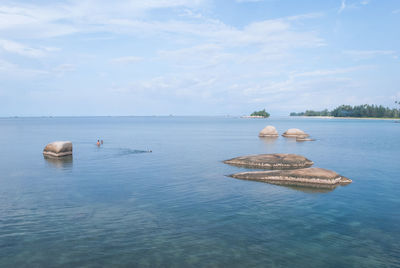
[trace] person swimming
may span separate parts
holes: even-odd
[[[100,146],[100,140],[97,140],[97,146]]]
[[[101,145],[103,145],[103,140],[101,140]]]

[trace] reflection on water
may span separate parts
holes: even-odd
[[[147,151],[145,150],[139,150],[127,148],[119,148],[117,153],[117,155],[122,155],[120,156],[135,154],[145,153],[149,153],[152,151],[148,150]]]
[[[296,137],[284,137],[284,138],[287,142],[296,143],[297,142]]]
[[[268,144],[273,144],[277,141],[278,137],[259,137],[264,143],[270,145]]]
[[[67,169],[72,168],[73,162],[73,156],[71,155],[67,155],[69,156],[60,157],[44,156],[44,158],[49,165],[50,166],[61,169]]]
[[[331,185],[322,184],[306,183],[301,182],[285,181],[270,181],[253,179],[250,181],[253,181],[281,186],[283,186],[294,190],[299,191],[306,193],[325,193],[330,192],[337,188],[341,184]],[[249,180],[247,179],[236,178],[234,179],[245,180]],[[233,176],[229,176],[227,177],[231,177]]]
[[[335,185],[324,185],[318,184],[300,183],[300,182],[295,184],[286,182],[271,182],[271,184],[273,184],[283,186],[289,188],[293,190],[300,191],[306,193],[326,193],[331,192],[339,186],[341,186],[339,184]]]

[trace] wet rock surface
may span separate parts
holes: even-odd
[[[314,163],[310,160],[301,155],[291,154],[261,154],[259,155],[251,155],[238,157],[234,158],[224,161],[224,163],[241,167],[253,168],[268,169],[295,169],[311,167]]]
[[[352,181],[349,179],[340,175],[333,171],[325,169],[319,168],[301,168],[303,169],[289,170],[282,170],[260,171],[243,172],[230,175],[231,177],[239,179],[248,180],[259,181],[271,183],[284,185],[307,186],[325,186],[329,188],[333,186],[344,185],[351,183]]]
[[[68,156],[72,155],[72,142],[68,141],[55,141],[57,142],[53,142],[46,145],[43,151],[43,155],[45,156],[52,157],[61,157]]]
[[[282,134],[282,136],[287,137],[295,137],[293,138],[302,137],[309,137],[309,135],[303,131],[299,129],[293,128],[292,129],[288,129],[287,131]]]
[[[316,140],[311,138],[305,137],[296,137],[296,141],[300,142],[307,141],[314,141]]]
[[[265,128],[260,131],[259,136],[260,137],[278,137],[279,135],[275,127],[273,126],[266,126]]]

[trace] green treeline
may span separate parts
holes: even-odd
[[[346,105],[342,105],[338,107],[331,111],[329,111],[326,109],[322,111],[316,111],[308,110],[304,112],[296,113],[294,112],[290,113],[290,116],[322,116],[345,117],[353,117],[370,118],[368,117],[375,118],[400,118],[400,110],[398,109],[385,107],[381,105],[373,105],[363,104],[365,105],[354,106]]]
[[[270,116],[271,115],[267,112],[266,111],[265,109],[264,109],[260,111],[256,111],[251,114],[251,116],[259,116],[266,117],[266,118]]]

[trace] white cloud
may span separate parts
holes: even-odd
[[[324,102],[317,102],[322,108],[329,107],[332,95],[324,93],[335,91],[342,98],[348,90],[352,90],[360,88],[356,80],[351,79],[351,73],[366,68],[366,66],[356,66],[345,68],[316,70],[300,73],[294,73],[288,74],[280,71],[263,74],[258,73],[251,76],[236,75],[230,70],[219,70],[212,67],[210,71],[196,72],[171,73],[147,80],[137,81],[129,85],[118,86],[109,90],[123,95],[128,99],[137,97],[144,98],[151,96],[159,101],[166,101],[170,98],[218,104],[224,106],[229,105],[234,107],[236,105],[253,107],[254,104],[262,104],[277,110],[300,109],[306,105],[313,108],[316,104],[314,98],[323,98]],[[270,66],[270,70],[276,70],[275,66]],[[340,103],[340,97],[336,103]],[[275,77],[278,73],[280,77]]]
[[[346,0],[342,0],[341,3],[340,7],[338,11],[338,13],[340,13],[344,11],[346,7]]]
[[[156,77],[146,80],[138,81],[134,83],[121,86],[116,86],[109,88],[109,92],[115,92],[129,96],[133,95],[136,97],[158,99],[172,98],[189,99],[200,99],[212,101],[218,93],[218,90],[215,90],[216,85],[220,84],[222,78],[214,74],[201,74],[203,75],[195,74],[185,73],[178,75],[170,74]]]
[[[250,24],[243,29],[234,28],[216,20],[204,18],[201,14],[190,9],[201,7],[206,1],[196,0],[198,1],[181,0],[165,1],[159,0],[134,2],[130,1],[119,1],[115,3],[104,1],[84,0],[86,1],[73,1],[68,5],[55,4],[46,6],[21,5],[7,6],[0,6],[0,33],[27,38],[41,38],[68,35],[79,33],[89,33],[106,32],[118,34],[139,34],[145,36],[162,34],[167,35],[175,34],[186,35],[193,35],[199,37],[213,38],[217,42],[231,43],[233,45],[240,43],[268,43],[278,39],[273,34],[281,32],[288,35],[288,41],[298,41],[290,39],[297,33],[290,31],[290,21],[315,18],[322,15],[317,13],[299,15],[281,19],[260,21]],[[159,21],[146,19],[142,13],[155,8],[165,8],[167,7],[181,7],[185,13],[189,12],[202,20],[196,21],[181,21],[174,19]]]
[[[308,19],[312,19],[319,18],[325,15],[321,12],[315,12],[313,13],[307,13],[298,15],[290,16],[286,18],[289,21],[301,20]]]
[[[400,14],[400,9],[396,9],[398,10],[393,10],[392,13],[395,14]]]
[[[20,43],[9,40],[0,39],[0,48],[7,52],[14,53],[24,56],[35,58],[39,58],[44,56],[46,51],[50,50],[48,49],[40,49],[29,47]]]
[[[19,79],[20,77],[33,79],[46,77],[48,78],[65,74],[65,73],[74,71],[76,68],[76,64],[61,64],[54,67],[49,67],[48,69],[40,68],[32,68],[14,63],[7,61],[3,59],[0,59],[0,76],[2,76],[2,79]]]
[[[44,5],[16,4],[0,5],[0,31],[13,34],[13,36],[42,38],[66,35],[82,32],[87,32],[100,31],[107,27],[107,22],[116,19],[124,20],[126,19],[135,20],[142,19],[145,15],[147,11],[162,8],[194,8],[202,6],[207,0],[154,0],[138,1],[122,0],[118,1],[90,0],[71,0],[64,4],[55,3]]]
[[[351,56],[357,59],[368,59],[379,56],[391,56],[395,57],[397,56],[395,51],[389,50],[346,50],[348,51],[343,51],[344,54]]]
[[[92,0],[70,1],[69,5],[55,4],[43,6],[26,5],[0,6],[0,10],[8,19],[2,18],[4,23],[0,25],[0,33],[18,35],[42,40],[48,37],[68,35],[79,33],[83,34],[94,33],[110,33],[114,36],[125,36],[129,35],[164,39],[174,42],[179,41],[172,49],[159,49],[157,60],[175,66],[175,70],[165,70],[167,78],[170,72],[176,71],[183,72],[186,77],[192,77],[188,72],[196,70],[194,77],[204,77],[208,81],[215,81],[207,75],[212,72],[224,74],[224,68],[231,65],[234,70],[233,76],[238,74],[242,77],[246,75],[240,66],[247,65],[249,70],[264,73],[272,71],[269,65],[289,57],[292,50],[300,48],[314,48],[325,44],[316,32],[296,29],[295,24],[301,20],[319,18],[321,13],[302,14],[279,19],[257,21],[241,27],[233,27],[215,19],[209,19],[200,15],[196,15],[196,20],[179,20],[179,16],[166,20],[153,20],[142,13],[155,8],[180,7],[183,11],[189,10],[194,14],[200,14],[194,10],[203,5],[205,1],[178,0],[174,1],[144,1],[140,2],[120,1],[115,4],[107,1],[96,1],[96,6]],[[125,56],[111,59],[111,63],[132,63],[144,60],[139,56]],[[37,56],[45,54],[50,48],[32,50],[19,48],[18,52]],[[55,71],[61,73],[72,70],[76,67],[63,64],[49,69],[49,73]],[[173,79],[169,78],[161,81],[168,81],[169,87],[174,87]],[[198,78],[190,78],[185,81],[194,81]],[[164,82],[157,86],[163,87],[168,82]],[[206,83],[208,90],[212,84]],[[229,82],[229,78],[224,76]]]
[[[355,66],[351,67],[344,68],[328,69],[324,69],[311,71],[291,74],[291,77],[295,78],[296,77],[311,77],[326,76],[330,76],[334,75],[335,76],[341,74],[347,74],[356,71],[368,68],[370,68],[370,66]]]
[[[66,64],[61,64],[57,66],[54,68],[54,72],[58,73],[59,74],[63,74],[67,72],[75,71],[76,67],[76,65],[74,64],[64,63]]]
[[[341,3],[340,8],[339,6],[338,12],[339,14],[343,12],[343,11],[349,9],[347,10],[353,9],[351,10],[358,9],[362,8],[362,6],[368,6],[366,5],[370,4],[370,0],[368,0],[354,1],[354,0],[349,3],[345,0],[342,0]]]
[[[49,72],[44,70],[36,69],[32,69],[24,67],[22,67],[16,64],[0,59],[0,76],[2,76],[2,79],[7,79],[18,78],[16,79],[25,78],[33,78],[49,74]]]
[[[223,46],[215,44],[202,44],[200,45],[196,45],[192,47],[187,47],[179,49],[171,50],[162,50],[158,51],[158,55],[161,60],[165,60],[172,63],[174,66],[195,69],[200,69],[214,67],[221,64],[231,60],[234,56],[238,56],[225,51]]]
[[[113,63],[121,63],[125,64],[138,62],[143,60],[143,58],[142,57],[132,56],[124,56],[126,57],[121,57],[115,58],[110,61]]]

